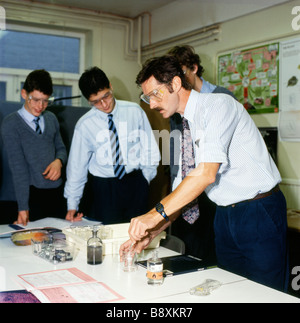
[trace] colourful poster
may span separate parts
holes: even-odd
[[[232,91],[241,104],[242,103],[249,113],[271,113],[278,112],[278,98],[279,70],[279,43],[273,43],[254,48],[242,50],[218,56],[218,85],[222,86]]]

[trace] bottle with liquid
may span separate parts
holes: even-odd
[[[101,240],[97,235],[98,230],[97,229],[95,226],[93,229],[93,234],[91,238],[87,241],[87,263],[91,265],[95,265],[103,263],[102,262],[102,247],[103,245]]]
[[[162,284],[164,280],[163,275],[163,264],[162,260],[158,257],[158,250],[154,250],[152,257],[147,261],[147,283],[150,285],[160,285]]]

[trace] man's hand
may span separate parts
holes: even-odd
[[[77,210],[68,210],[67,214],[66,215],[65,219],[72,222],[77,222],[82,220],[82,217],[85,215],[82,213],[77,213]]]
[[[50,164],[49,164],[43,173],[44,178],[49,180],[54,181],[58,180],[60,178],[61,174],[62,163],[61,163],[60,159],[56,159]]]
[[[141,240],[145,238],[149,235],[151,230],[154,230],[157,226],[163,219],[160,214],[159,214],[154,210],[151,211],[145,214],[131,219],[131,221],[129,231],[129,235],[132,242],[136,242]]]
[[[120,246],[120,248],[119,252],[121,261],[123,261],[123,256],[124,252],[129,252],[127,251],[131,250],[134,252],[139,253],[143,250],[146,249],[154,237],[152,239],[150,233],[149,236],[146,237],[140,241],[134,243],[130,240],[127,241]]]
[[[22,210],[24,211],[19,211],[18,213],[18,217],[16,221],[12,224],[20,224],[26,226],[29,221],[29,211],[27,210]]]

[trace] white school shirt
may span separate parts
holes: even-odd
[[[278,170],[267,149],[264,141],[260,133],[249,114],[242,105],[230,96],[226,94],[202,94],[192,90],[191,94],[185,109],[184,117],[188,120],[193,140],[196,167],[202,162],[212,162],[221,164],[217,174],[215,182],[207,187],[205,191],[210,199],[220,206],[225,206],[255,197],[257,194],[269,191],[281,181],[281,177]],[[179,165],[179,171],[174,181],[173,190],[181,183],[181,165]]]
[[[65,186],[64,195],[68,201],[68,209],[78,209],[86,181],[88,172],[95,176],[104,178],[115,177],[113,167],[108,126],[108,115],[93,106],[90,111],[80,118],[76,125],[72,141],[67,167],[67,180]],[[149,122],[145,113],[139,105],[135,103],[126,101],[115,100],[115,106],[112,112],[114,121],[118,134],[120,147],[126,171],[127,174],[136,169],[141,169],[144,176],[149,183],[157,175],[157,169],[160,159],[160,152]]]

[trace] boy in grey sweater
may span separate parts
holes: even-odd
[[[12,173],[13,181],[18,207],[18,217],[16,223],[26,225],[30,218],[31,221],[50,216],[53,217],[64,217],[66,213],[65,200],[63,196],[63,181],[61,177],[61,172],[62,166],[66,164],[67,158],[67,152],[61,137],[58,120],[54,114],[48,111],[45,111],[50,101],[50,97],[53,91],[52,80],[50,74],[44,70],[35,70],[28,75],[24,84],[21,94],[25,102],[21,109],[7,116],[3,121],[1,129],[3,141],[7,152],[9,165]]]

